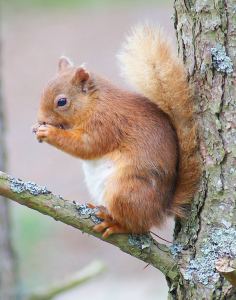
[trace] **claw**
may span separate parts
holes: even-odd
[[[95,214],[97,217],[103,220],[102,222],[94,226],[93,229],[96,232],[103,233],[102,237],[104,238],[108,238],[110,235],[120,233],[126,233],[128,232],[127,229],[126,229],[116,222],[109,213],[106,207],[102,206],[95,206],[94,204],[88,203],[87,202],[87,207],[93,209],[97,208],[98,210]]]
[[[102,238],[108,238],[110,235],[115,234],[128,233],[128,230],[123,227],[117,223],[118,224],[114,224],[106,229],[102,236],[104,237]]]
[[[97,207],[95,205],[91,203],[87,203],[87,205],[86,203],[87,207],[93,209]]]
[[[106,208],[107,207],[101,206],[95,206],[95,205],[91,203],[88,203],[86,204],[88,208],[94,209],[98,209],[98,211],[94,214],[101,219],[111,222],[113,220],[111,216]]]
[[[101,219],[106,220],[104,221],[112,222],[113,220],[111,216],[106,212],[102,211],[99,210],[99,211],[94,214]]]
[[[94,231],[98,232],[102,232],[107,228],[108,228],[114,224],[115,223],[106,222],[108,221],[104,221],[100,223],[101,224],[96,225],[93,227]]]
[[[113,234],[122,233],[128,233],[127,229],[126,229],[114,221],[104,221],[99,224],[93,227],[94,231],[101,233],[103,232],[102,237],[106,239],[107,238],[111,235]]]

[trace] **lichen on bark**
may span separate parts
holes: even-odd
[[[214,266],[215,259],[223,254],[219,236],[218,242],[212,238],[212,234],[222,232],[222,240],[226,242],[223,235],[231,229],[233,237],[236,233],[235,203],[236,195],[236,163],[235,159],[236,155],[236,114],[235,110],[236,104],[235,74],[236,60],[236,15],[234,11],[235,0],[216,1],[210,0],[199,0],[193,1],[175,0],[175,26],[180,55],[185,62],[190,84],[193,88],[197,119],[199,126],[199,135],[200,153],[203,164],[203,174],[198,193],[193,201],[189,218],[176,226],[175,234],[176,244],[181,245],[183,251],[178,253],[179,261],[185,280],[175,285],[175,289],[170,291],[169,299],[230,299],[230,297],[236,297],[235,290],[230,288],[229,282],[219,275]],[[216,245],[214,256],[207,262],[208,251],[212,251]]]

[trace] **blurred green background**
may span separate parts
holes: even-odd
[[[25,8],[34,7],[46,9],[50,8],[57,9],[73,8],[84,7],[92,7],[94,8],[104,6],[108,7],[109,6],[122,6],[120,7],[128,6],[141,5],[145,6],[150,4],[169,5],[173,2],[170,0],[146,0],[148,1],[140,0],[118,0],[120,1],[112,0],[67,0],[69,1],[63,0],[12,0],[10,1],[9,1],[8,5],[12,7],[23,7]]]

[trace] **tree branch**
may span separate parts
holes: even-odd
[[[93,226],[101,221],[95,216],[96,210],[89,208],[85,205],[80,205],[74,202],[68,200],[64,200],[61,196],[57,196],[53,194],[44,187],[41,187],[32,182],[25,182],[14,178],[0,171],[0,195],[4,196],[10,199],[46,215],[50,216],[55,219],[96,237],[116,246],[121,250],[149,264],[158,269],[167,277],[174,281],[178,281],[180,274],[178,266],[168,247],[162,244],[157,243],[150,235],[141,235],[119,234],[113,235],[106,239],[102,238],[101,234],[93,231]]]
[[[87,266],[83,269],[74,274],[68,278],[67,278],[62,281],[56,283],[33,293],[28,297],[28,300],[50,300],[57,296],[83,284],[96,276],[102,273],[105,269],[105,268],[104,264],[98,261],[94,261]]]

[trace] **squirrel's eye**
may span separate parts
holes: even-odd
[[[65,106],[67,103],[67,99],[65,98],[60,98],[57,102],[57,106],[60,107]]]

